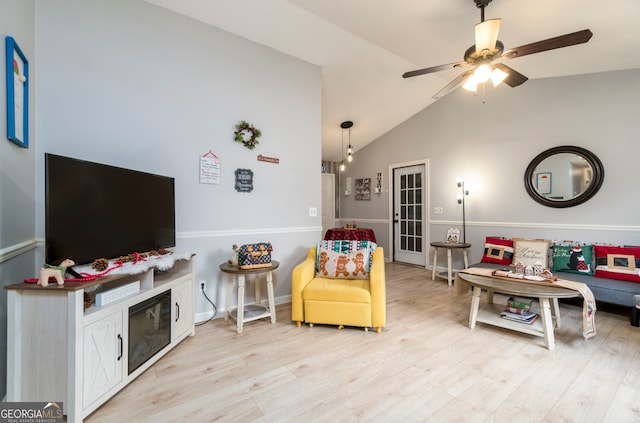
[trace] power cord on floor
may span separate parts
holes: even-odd
[[[195,326],[200,326],[205,324],[211,321],[215,317],[217,313],[217,309],[216,305],[212,302],[206,293],[205,289],[204,288],[204,284],[201,285],[201,290],[207,301],[212,305],[213,311],[212,316],[208,319],[205,321],[195,324]]]

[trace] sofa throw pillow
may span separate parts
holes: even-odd
[[[484,251],[481,262],[502,264],[507,266],[511,264],[513,260],[513,241],[510,239],[495,237],[486,237]]]
[[[328,278],[353,279],[368,279],[369,255],[366,250],[358,250],[347,253],[343,253],[321,248],[319,252],[317,277]]]
[[[319,268],[319,260],[320,250],[324,248],[326,250],[344,253],[348,253],[360,250],[365,250],[369,256],[366,269],[369,273],[373,254],[378,245],[375,242],[359,240],[355,241],[347,240],[324,240],[319,242],[316,247],[316,272]]]
[[[595,259],[596,263],[595,274],[596,277],[606,278],[636,282],[640,282],[640,248],[631,248],[595,245]]]
[[[552,248],[553,252],[552,257],[552,272],[559,272],[578,273],[590,275],[594,275],[593,256],[593,245],[578,245],[570,246],[554,245]]]
[[[542,264],[543,268],[548,268],[548,263],[550,240],[534,240],[519,238],[513,238],[514,248],[514,255],[513,264],[517,264],[520,263],[526,267],[527,265],[533,266],[537,263]]]

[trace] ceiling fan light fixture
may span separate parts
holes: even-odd
[[[504,81],[509,74],[505,72],[498,68],[494,68],[492,73],[491,75],[491,79],[494,87],[498,86],[500,83]]]
[[[474,74],[475,78],[478,83],[483,83],[488,81],[491,77],[493,72],[493,68],[490,64],[486,63],[483,63],[478,66],[474,72]]]
[[[594,34],[590,30],[586,29],[511,48],[505,51],[503,43],[497,39],[500,27],[501,19],[495,19],[485,20],[485,9],[493,0],[474,0],[475,5],[480,9],[480,22],[475,27],[475,43],[466,50],[461,62],[451,63],[405,72],[402,77],[407,78],[470,65],[471,69],[461,73],[433,96],[433,100],[440,99],[457,88],[464,83],[463,89],[476,92],[478,83],[483,84],[491,79],[494,87],[503,82],[513,88],[522,84],[528,80],[526,76],[504,64],[497,62],[495,66],[490,63],[500,59],[511,59],[561,48],[568,47],[588,42]]]
[[[468,90],[466,91],[476,92],[477,88],[478,82],[475,76],[475,74],[471,74],[466,81],[463,86],[463,89]]]

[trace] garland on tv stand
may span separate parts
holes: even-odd
[[[126,263],[129,266],[127,270],[123,270],[118,274],[134,274],[141,273],[150,267],[156,267],[165,270],[171,267],[175,259],[186,258],[185,254],[174,255],[172,252],[166,249],[161,249],[157,250],[153,250],[147,253],[140,253],[136,252],[125,256],[121,256],[111,261],[105,258],[97,258],[90,266],[86,265],[78,266],[77,270],[81,277],[65,277],[64,282],[89,282],[106,275],[111,272],[122,268]],[[159,266],[155,263],[148,262],[148,259],[159,259],[164,256],[173,258],[165,260]],[[37,283],[40,278],[23,279],[23,283]],[[100,273],[94,273],[89,271],[91,269],[96,270]]]

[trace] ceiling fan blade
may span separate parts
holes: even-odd
[[[593,34],[589,29],[584,29],[576,32],[559,36],[513,48],[507,50],[503,53],[502,58],[509,59],[559,48],[571,46],[588,42],[591,38]]]
[[[473,68],[459,75],[453,80],[443,88],[439,91],[432,97],[434,100],[438,100],[454,90],[460,86],[464,81],[467,77],[473,73]]]
[[[421,75],[450,69],[464,65],[468,63],[463,61],[464,62],[459,62],[447,64],[426,68],[421,69],[407,72],[402,75],[403,78],[407,78]]]
[[[476,53],[481,54],[485,49],[489,52],[493,51],[495,48],[500,26],[501,19],[489,19],[475,25],[475,39]]]
[[[508,74],[508,76],[502,81],[513,88],[522,84],[528,80],[528,78],[522,74],[516,71],[512,68],[508,66],[501,63],[497,63],[493,66]]]

